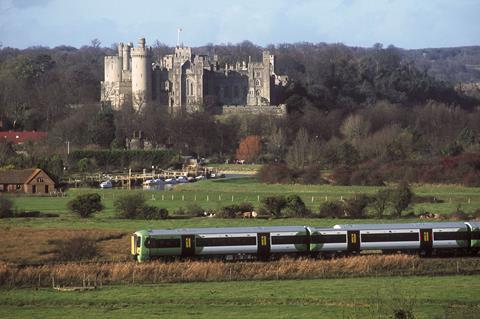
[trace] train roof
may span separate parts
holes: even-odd
[[[365,230],[388,229],[414,229],[427,228],[425,229],[434,228],[466,228],[465,222],[420,222],[416,223],[382,224],[344,224],[336,225],[332,228],[336,229],[351,230]]]
[[[305,231],[305,226],[273,226],[269,227],[226,227],[204,228],[190,228],[168,229],[147,230],[149,235],[187,235],[204,234],[245,233],[273,232],[300,232]]]
[[[472,227],[479,228],[480,228],[480,221],[470,221],[466,223],[470,224]]]

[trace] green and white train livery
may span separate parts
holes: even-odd
[[[460,251],[477,255],[480,249],[480,222],[470,221],[465,222],[416,223],[402,224],[376,224],[336,225],[332,228],[323,228],[307,226],[245,227],[200,228],[141,230],[134,233],[131,239],[131,253],[135,260],[140,262],[159,258],[180,257],[217,257],[229,260],[257,259],[264,260],[286,255],[303,255],[307,256],[328,255],[334,253],[358,253],[369,250],[418,252],[423,255],[430,255],[435,253]]]

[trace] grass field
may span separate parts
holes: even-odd
[[[52,288],[0,290],[0,318],[6,318],[200,318],[393,318],[394,312],[399,310],[410,311],[417,318],[456,318],[470,319],[477,318],[480,311],[480,276],[446,276],[442,277],[393,277],[305,280],[186,283],[142,285],[105,286],[98,290],[86,292],[56,292]]]
[[[97,189],[73,189],[69,190],[66,197],[43,197],[21,196],[12,197],[16,208],[20,210],[35,210],[60,214],[60,218],[40,218],[8,219],[0,220],[0,227],[5,226],[14,227],[19,225],[29,227],[105,228],[112,229],[130,230],[143,228],[204,226],[279,225],[311,224],[328,226],[338,223],[356,222],[351,220],[314,219],[241,220],[227,220],[194,218],[185,220],[179,219],[163,221],[135,221],[114,219],[113,203],[115,199],[129,192],[140,192],[144,193],[150,205],[167,208],[171,213],[176,209],[192,204],[200,205],[204,209],[214,209],[227,205],[248,201],[259,207],[259,201],[266,196],[284,194],[282,195],[298,194],[314,212],[318,212],[320,204],[327,200],[337,200],[348,198],[362,193],[373,194],[380,188],[376,187],[315,185],[271,185],[259,183],[253,178],[238,178],[236,179],[210,180],[191,184],[177,185],[173,190],[155,191],[116,189],[105,190]],[[464,211],[473,212],[480,207],[480,190],[476,188],[469,188],[453,186],[420,186],[414,188],[414,192],[418,195],[435,197],[444,203],[428,203],[416,204],[407,211],[428,212],[447,214],[454,212],[459,205]],[[94,217],[86,220],[80,220],[68,212],[66,205],[68,201],[77,195],[85,192],[97,192],[102,195],[105,210]],[[358,222],[368,222],[368,220],[362,220]]]

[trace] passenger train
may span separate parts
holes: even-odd
[[[307,226],[240,227],[141,230],[134,233],[131,238],[131,253],[135,260],[140,262],[161,258],[220,258],[228,260],[242,260],[249,259],[268,260],[283,256],[309,256],[314,257],[338,254],[357,254],[364,251],[399,252],[416,253],[422,255],[461,253],[476,255],[480,252],[480,222],[476,221],[450,222],[393,224],[358,224],[336,225],[330,228]]]

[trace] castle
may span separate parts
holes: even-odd
[[[220,66],[216,54],[212,59],[207,55],[194,55],[189,47],[177,46],[173,54],[166,55],[158,61],[152,62],[152,48],[146,46],[145,39],[140,38],[137,48],[130,44],[118,43],[118,54],[113,56],[105,56],[105,71],[104,80],[101,84],[101,101],[109,104],[115,109],[119,109],[125,106],[132,106],[136,111],[140,111],[145,106],[151,103],[168,107],[170,113],[178,113],[202,111],[210,105],[221,106],[222,113],[266,113],[280,115],[285,114],[286,110],[284,105],[273,105],[277,102],[275,93],[279,87],[286,86],[287,76],[279,76],[275,74],[275,57],[267,51],[263,51],[261,62],[252,62],[250,56],[248,61],[238,62],[234,65],[228,65]]]

